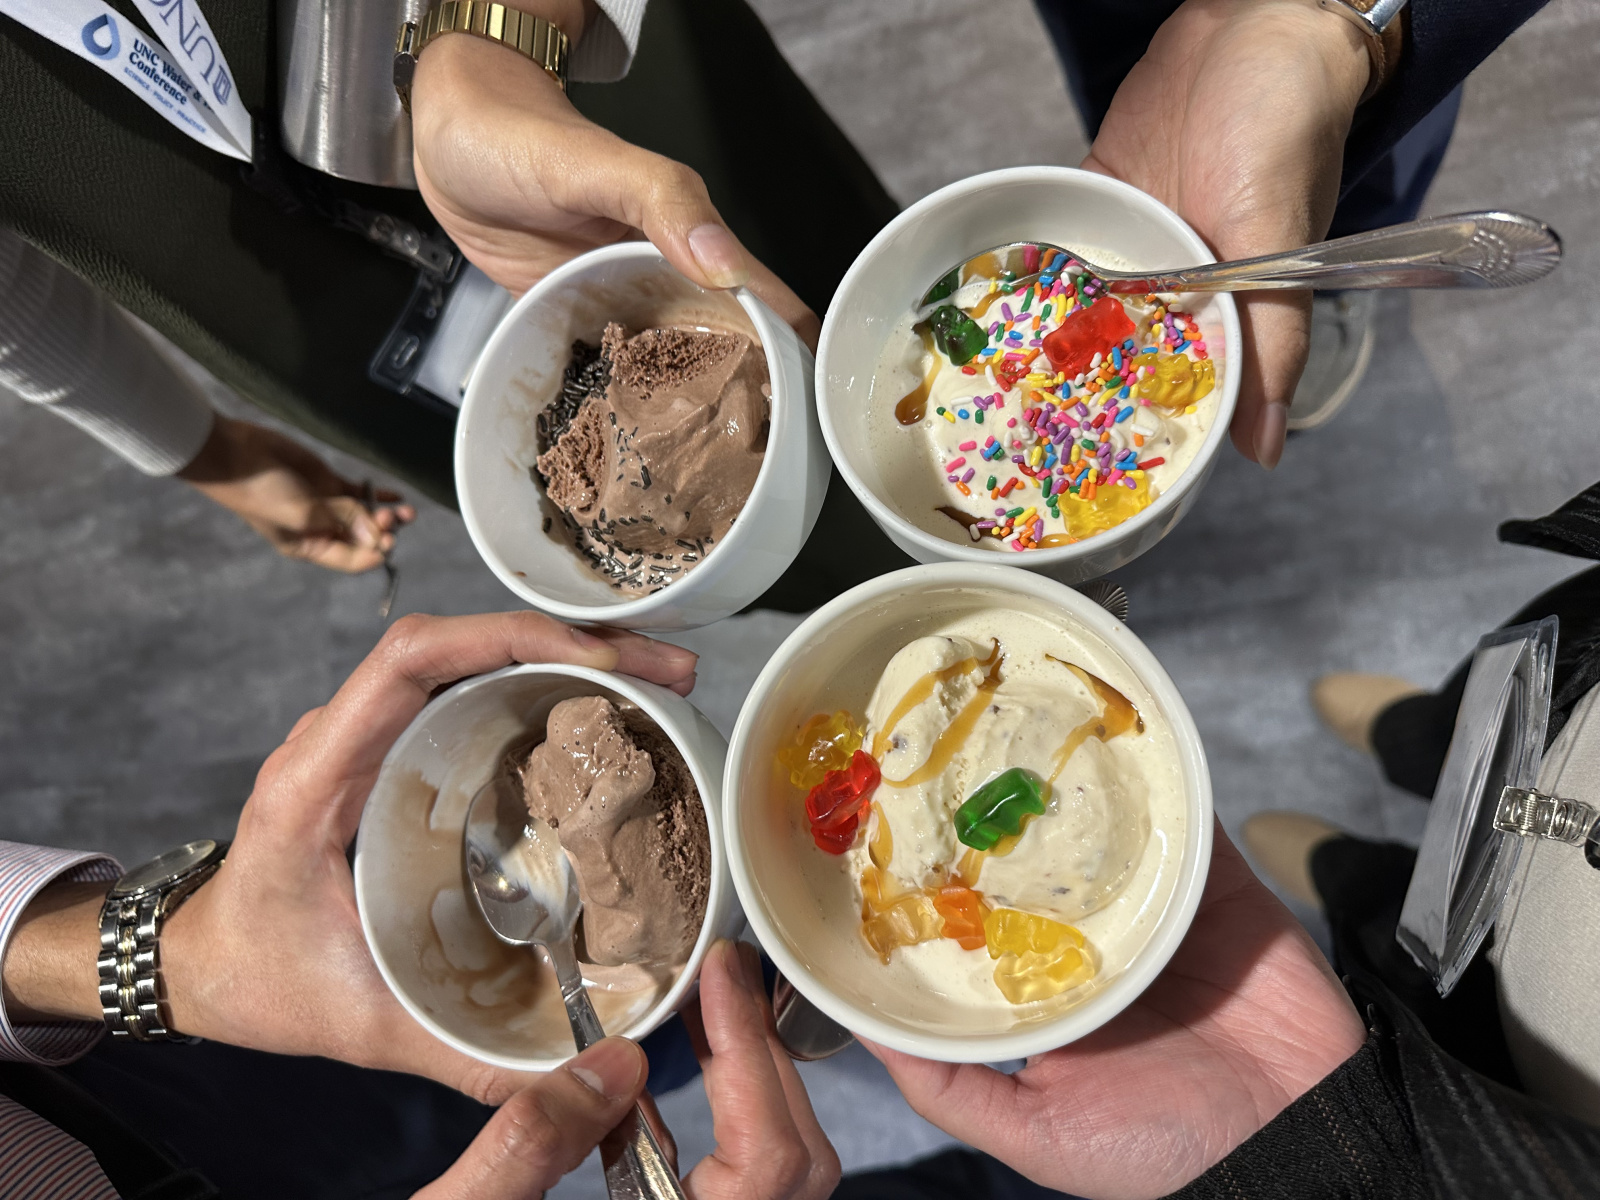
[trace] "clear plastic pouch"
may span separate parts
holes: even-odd
[[[1510,887],[1522,848],[1527,838],[1544,837],[1573,844],[1573,853],[1586,853],[1591,864],[1600,868],[1600,814],[1590,805],[1543,794],[1535,790],[1548,724],[1558,621],[1555,617],[1493,632],[1479,641],[1397,929],[1397,940],[1433,979],[1442,997],[1450,993],[1496,919]]]

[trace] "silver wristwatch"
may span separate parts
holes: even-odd
[[[114,1037],[131,1037],[143,1041],[196,1041],[172,1030],[161,974],[159,944],[162,922],[220,867],[230,844],[207,839],[188,843],[169,851],[123,875],[107,895],[100,914],[99,993],[104,1021]]]

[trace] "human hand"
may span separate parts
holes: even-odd
[[[431,44],[418,61],[412,95],[415,171],[422,197],[467,258],[509,291],[521,293],[559,264],[589,249],[643,235],[687,278],[710,289],[747,285],[814,349],[821,326],[816,316],[778,277],[747,253],[721,219],[697,173],[685,165],[626,142],[581,115],[545,71],[518,54],[471,36],[446,36]],[[569,32],[574,19],[570,13],[556,22]],[[518,7],[539,12],[539,5],[519,2]]]
[[[1186,0],[1158,30],[1145,55],[1121,83],[1084,166],[1136,185],[1171,206],[1194,227],[1221,259],[1237,259],[1299,247],[1325,238],[1337,199],[1344,143],[1372,67],[1360,33],[1350,21],[1300,0]],[[1269,468],[1277,464],[1285,438],[1287,411],[1308,354],[1310,292],[1264,292],[1237,295],[1244,342],[1240,393],[1230,432],[1239,452]]]
[[[1256,878],[1219,826],[1205,893],[1188,935],[1163,973],[1116,1019],[1076,1043],[1029,1059],[1023,1069],[1009,1076],[988,1067],[928,1062],[869,1043],[915,1110],[934,1124],[1048,1187],[1102,1200],[1165,1196],[1203,1173],[1357,1051],[1366,1037],[1355,1008],[1306,931]]]
[[[360,573],[380,565],[395,541],[395,531],[415,518],[415,510],[393,492],[379,489],[371,497],[383,504],[369,512],[362,487],[339,476],[309,449],[271,429],[217,415],[212,433],[196,458],[176,474],[217,503],[239,515],[284,557],[302,559],[339,572]]]
[[[754,953],[723,942],[712,948],[702,968],[699,1010],[688,1014],[703,1064],[718,1146],[682,1180],[688,1200],[823,1200],[839,1181],[839,1161],[817,1122],[794,1067],[777,1042]],[[624,1039],[609,1038],[509,1099],[448,1173],[416,1195],[416,1200],[515,1200],[540,1195],[578,1165],[622,1118],[643,1087],[646,1067],[642,1050]]]
[[[181,1032],[277,1053],[322,1055],[363,1066],[423,1074],[489,1103],[505,1100],[526,1078],[485,1065],[444,1045],[406,1013],[381,979],[362,935],[347,852],[387,750],[436,691],[457,680],[515,663],[562,662],[627,673],[686,693],[693,687],[695,654],[627,631],[584,632],[532,612],[447,618],[409,616],[397,621],[326,706],[304,715],[261,769],[224,865],[167,920],[162,933],[162,964],[173,1024]],[[88,1011],[99,1014],[91,975],[85,982]]]

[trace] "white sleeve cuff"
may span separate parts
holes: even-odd
[[[53,881],[64,876],[74,881],[113,881],[123,873],[116,861],[103,855],[0,841],[0,963],[19,919],[34,897]],[[69,1062],[88,1052],[105,1032],[103,1023],[67,1021],[14,1025],[0,1002],[0,1061],[22,1061],[54,1066]]]
[[[31,403],[42,405],[79,427],[147,475],[171,475],[192,461],[210,435],[215,414],[200,388],[159,354],[130,318],[111,299],[9,231],[0,228],[0,386]]]
[[[569,62],[569,76],[574,82],[599,83],[618,81],[627,74],[636,51],[647,0],[596,0],[600,12],[573,50]]]

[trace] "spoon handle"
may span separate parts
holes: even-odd
[[[1282,253],[1137,277],[1122,272],[1106,276],[1109,290],[1116,293],[1237,291],[1318,287],[1357,289],[1398,288],[1501,288],[1532,282],[1554,269],[1562,255],[1561,238],[1547,225],[1528,216],[1506,212],[1474,212],[1421,220],[1321,243]]]
[[[685,1200],[676,1173],[666,1158],[641,1107],[635,1104],[613,1135],[612,1141],[620,1145],[620,1153],[604,1167],[610,1200]],[[544,947],[556,972],[576,1046],[580,1052],[606,1036],[586,989],[569,941]]]

